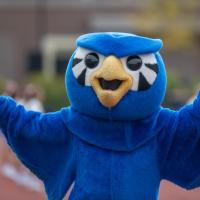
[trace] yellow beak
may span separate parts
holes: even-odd
[[[106,58],[105,59],[100,68],[92,74],[90,81],[93,88],[100,102],[106,107],[111,107],[115,106],[128,91],[132,86],[133,81],[131,76],[125,71],[122,64],[120,60],[114,56],[110,56]]]

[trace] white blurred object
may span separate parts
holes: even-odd
[[[35,98],[29,100],[27,101],[23,100],[23,99],[18,101],[18,103],[22,105],[28,110],[30,110],[40,112],[44,112],[44,109],[42,104],[41,101]]]
[[[18,100],[18,103],[21,104],[28,110],[39,112],[44,112],[44,108],[42,102],[43,98],[43,94],[41,90],[33,84],[27,84],[25,87],[23,94],[23,98],[20,100]]]
[[[196,95],[193,95],[192,98],[191,96],[187,102],[187,104],[189,104],[193,103],[194,99],[195,101]]]
[[[37,179],[30,175],[25,171],[19,171],[15,169],[15,167],[9,164],[4,164],[1,168],[0,170],[3,175],[12,180],[16,183],[29,189],[33,191],[39,192],[43,190],[42,189],[41,185]]]

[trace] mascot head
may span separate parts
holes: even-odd
[[[72,107],[81,113],[89,115],[93,117],[97,117],[105,119],[120,120],[136,120],[145,118],[151,115],[159,109],[164,97],[166,88],[166,78],[165,67],[159,52],[162,46],[162,41],[158,39],[152,39],[131,34],[123,33],[116,33],[110,32],[108,33],[93,33],[80,36],[77,40],[77,48],[72,56],[68,65],[66,76],[66,83],[68,96]]]

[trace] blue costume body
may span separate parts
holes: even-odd
[[[64,108],[57,112],[44,114],[26,110],[8,97],[0,97],[0,126],[11,148],[22,162],[37,176],[43,181],[46,191],[49,200],[62,200],[70,186],[75,183],[69,200],[158,200],[159,187],[161,180],[165,179],[187,189],[192,189],[200,186],[200,94],[196,99],[193,104],[185,106],[177,112],[160,106],[165,93],[166,81],[165,68],[158,50],[163,46],[161,41],[124,33],[97,33],[80,36],[76,46],[98,52],[105,56],[114,55],[119,58],[132,55],[141,55],[151,53],[155,56],[157,63],[157,77],[148,89],[143,89],[137,91],[129,90],[115,107],[107,108],[100,103],[92,87],[79,84],[76,77],[73,73],[74,61],[79,62],[75,58],[76,51],[70,60],[66,76],[67,91],[71,104],[69,108]]]

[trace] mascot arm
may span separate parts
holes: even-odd
[[[166,133],[163,140],[162,148],[166,148],[165,160],[162,169],[162,173],[163,178],[173,182],[187,189],[192,189],[200,186],[200,92],[195,101],[191,105],[187,105],[178,111],[169,111],[171,114],[171,120],[166,130]]]
[[[68,173],[68,179],[69,186],[73,180],[73,175],[72,169],[73,169],[72,144],[72,135],[65,126],[63,121],[61,115],[60,111],[55,113],[43,114],[36,112],[30,111],[26,111],[23,106],[17,105],[15,101],[8,97],[0,97],[0,127],[7,140],[8,144],[17,156],[31,171],[41,179],[42,179],[45,184],[47,192],[49,195],[49,190],[53,191],[52,187],[53,188],[59,187],[59,181],[61,176],[66,175],[62,173]]]

